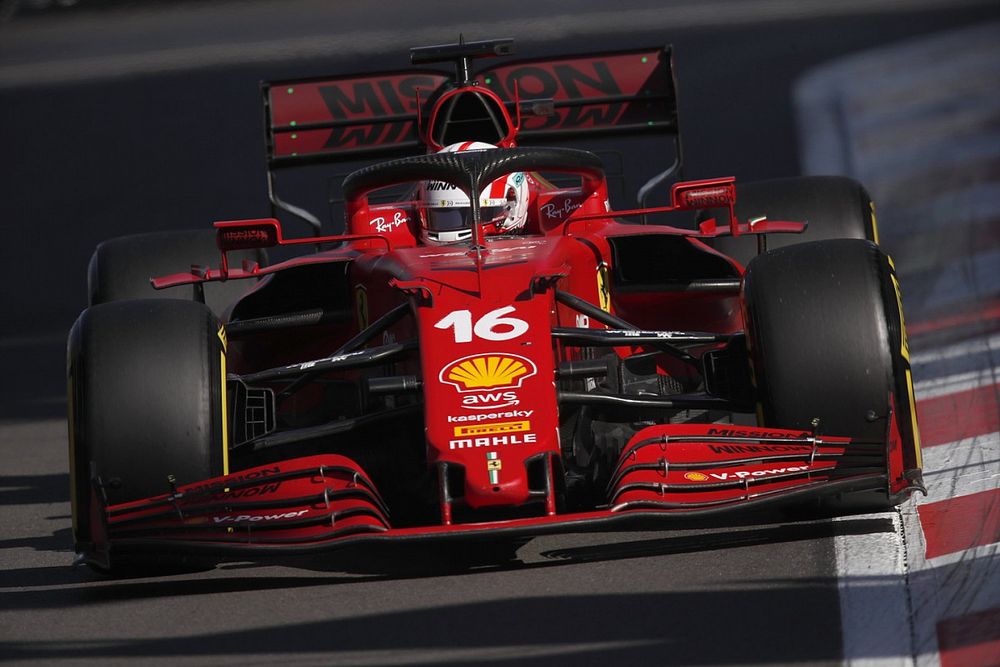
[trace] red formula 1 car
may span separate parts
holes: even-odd
[[[215,223],[215,230],[133,236],[102,243],[90,263],[90,302],[71,332],[68,356],[71,473],[76,547],[81,559],[101,569],[132,559],[189,553],[241,558],[316,552],[359,541],[519,536],[608,526],[634,519],[706,516],[783,502],[858,497],[885,507],[921,488],[919,442],[898,283],[890,259],[878,249],[873,207],[862,187],[845,179],[792,179],[736,186],[732,178],[666,183],[681,164],[670,51],[655,49],[517,62],[472,75],[470,61],[510,50],[509,39],[414,49],[414,62],[456,61],[456,77],[434,70],[265,85],[272,201],[277,210],[316,219],[272,194],[280,167],[384,155],[410,155],[362,167],[338,182],[348,233],[288,240],[277,218]],[[649,146],[658,133],[675,141],[675,165],[645,181],[639,197],[663,196],[663,205],[611,211],[606,159],[588,151],[545,144],[619,137]],[[424,196],[433,189],[453,189],[466,205],[445,211],[462,238],[446,244],[433,234],[436,209]],[[497,183],[516,184],[519,226],[495,225],[493,201],[483,194]],[[269,265],[264,254],[296,245],[313,252]],[[470,141],[498,146],[487,150],[446,149]],[[670,214],[688,224],[662,224]]]

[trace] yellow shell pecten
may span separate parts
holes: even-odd
[[[465,360],[452,368],[447,375],[448,379],[461,384],[467,389],[478,389],[512,385],[520,377],[528,372],[524,363],[514,358],[503,356],[480,356]]]

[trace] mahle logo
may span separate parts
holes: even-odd
[[[519,388],[524,380],[536,374],[538,369],[532,361],[519,355],[505,354],[480,354],[462,358],[451,363],[441,370],[439,377],[441,382],[454,386],[460,393],[473,392],[494,389]]]

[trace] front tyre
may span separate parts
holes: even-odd
[[[91,554],[100,538],[96,520],[95,493],[106,493],[107,503],[113,505],[169,492],[171,476],[178,486],[225,474],[227,467],[225,393],[225,341],[221,324],[206,305],[197,302],[158,299],[114,302],[88,308],[79,317],[70,333],[67,362],[69,413],[70,473],[74,539],[78,553]]]
[[[821,433],[875,442],[885,441],[890,398],[904,445],[904,468],[919,469],[919,447],[908,353],[899,297],[899,290],[890,259],[871,242],[860,240],[831,240],[789,246],[757,256],[747,267],[743,290],[747,332],[759,417],[761,425],[809,430],[813,419],[818,417]]]

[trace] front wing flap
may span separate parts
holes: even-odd
[[[886,444],[881,442],[865,443],[842,437],[822,437],[806,431],[709,424],[689,424],[681,426],[669,425],[647,427],[633,437],[623,451],[607,490],[612,511],[629,511],[641,509],[689,513],[693,511],[742,506],[773,497],[831,492],[867,490],[889,492]]]
[[[319,455],[270,464],[209,480],[179,487],[166,494],[134,502],[110,506],[105,511],[105,533],[111,546],[159,544],[169,549],[169,545],[184,543],[223,547],[227,545],[254,545],[266,548],[324,542],[351,535],[382,532],[389,528],[388,511],[372,482],[352,460],[338,455]]]

